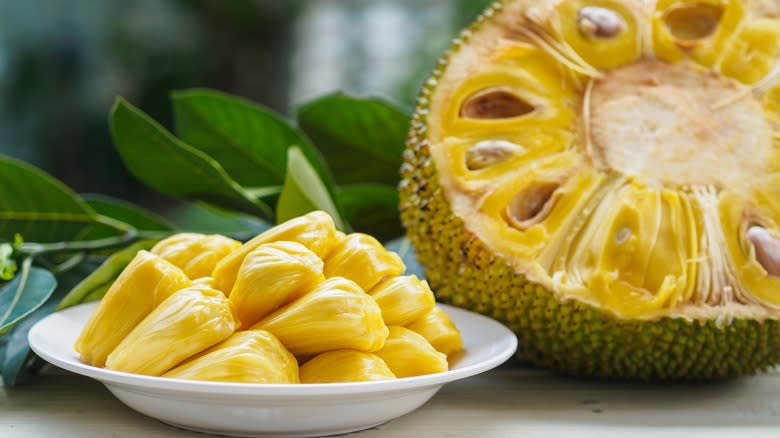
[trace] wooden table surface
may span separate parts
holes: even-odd
[[[767,437],[780,438],[780,370],[730,382],[702,384],[629,384],[570,379],[516,366],[505,366],[486,374],[446,385],[430,402],[417,411],[374,429],[350,435],[360,438],[461,437],[596,437],[695,436],[741,438]],[[179,430],[134,412],[120,403],[100,384],[90,379],[62,372],[49,372],[29,384],[13,388],[0,388],[0,438],[197,437],[206,435]]]

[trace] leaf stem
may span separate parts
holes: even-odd
[[[14,245],[15,252],[22,255],[29,256],[38,256],[49,253],[66,252],[92,251],[123,246],[138,239],[140,233],[135,228],[123,222],[101,215],[96,215],[96,222],[103,224],[124,232],[122,235],[86,241],[75,241],[44,243],[23,243]]]

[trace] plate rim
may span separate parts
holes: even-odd
[[[508,343],[499,353],[467,366],[438,373],[386,381],[307,384],[266,384],[204,381],[176,379],[142,375],[110,370],[72,361],[49,351],[38,342],[47,323],[52,319],[62,317],[63,313],[73,312],[88,307],[97,307],[98,301],[82,304],[50,314],[36,323],[28,333],[28,341],[31,349],[39,356],[48,362],[62,369],[97,380],[108,386],[115,385],[126,387],[143,388],[143,392],[164,393],[176,392],[190,394],[207,394],[213,396],[256,396],[291,397],[289,398],[320,396],[326,397],[361,394],[386,393],[439,386],[476,375],[494,368],[502,364],[515,354],[518,344],[517,336],[504,325],[488,317],[471,311],[440,303],[435,304],[449,313],[460,313],[492,327],[503,334],[497,341]]]

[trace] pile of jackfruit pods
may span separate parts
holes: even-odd
[[[405,267],[399,255],[387,250],[372,236],[356,233],[347,235],[336,230],[331,216],[318,211],[290,220],[263,233],[244,244],[223,236],[181,233],[160,241],[149,252],[141,250],[113,283],[74,345],[84,363],[117,371],[181,379],[251,383],[330,383],[387,380],[448,371],[448,357],[463,349],[461,335],[447,314],[437,306],[428,284],[414,276],[404,276]]]

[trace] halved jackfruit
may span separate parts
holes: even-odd
[[[103,367],[108,356],[133,329],[162,302],[174,293],[190,285],[190,280],[180,269],[164,259],[142,249],[113,283],[82,331],[74,347],[83,362],[94,366]]]
[[[243,328],[249,327],[277,309],[297,299],[325,280],[322,260],[305,246],[295,242],[275,242],[261,245],[246,256],[242,264],[235,284],[230,295],[230,300],[236,310]]]
[[[406,326],[409,329],[423,336],[436,350],[449,356],[463,349],[463,342],[460,332],[447,313],[439,307],[435,307],[434,309]]]
[[[406,325],[417,319],[432,310],[435,305],[435,298],[427,283],[414,276],[398,276],[386,278],[368,292],[375,300],[381,309],[383,318],[386,325]]]
[[[519,335],[519,355],[525,360],[573,374],[628,379],[700,379],[733,377],[780,363],[780,212],[777,185],[780,174],[780,4],[775,0],[501,0],[458,38],[422,90],[404,158],[400,187],[402,219],[431,286],[440,300],[489,315],[507,324]]]
[[[299,383],[299,372],[296,359],[271,333],[261,330],[249,330],[236,333],[224,341],[206,350],[164,374],[163,377],[192,380],[250,383]]]
[[[352,281],[341,277],[335,277],[327,280],[299,299],[269,315],[251,328],[266,330],[277,336],[286,348],[296,356],[305,356],[318,354],[329,350],[348,349],[371,352],[381,349],[388,334],[388,329],[381,318],[381,310],[374,300]]]
[[[326,277],[343,277],[352,280],[365,290],[369,290],[379,283],[385,276],[396,276],[404,273],[405,267],[399,256],[393,252],[386,250],[374,237],[361,233],[352,233],[344,238],[334,247],[325,260],[325,266],[324,270]]]
[[[195,233],[178,233],[159,242],[151,249],[151,253],[159,255],[179,267],[192,279],[210,276],[218,262],[233,251],[241,246],[240,242],[221,235],[206,235]]]
[[[161,303],[123,339],[106,360],[106,368],[118,371],[156,376],[160,376],[184,360],[224,340],[233,334],[238,325],[227,298],[222,292],[203,285],[194,285],[174,293]]]
[[[320,211],[315,211],[300,217],[295,218],[268,230],[247,242],[224,258],[218,263],[212,274],[216,281],[218,288],[228,294],[232,291],[242,263],[248,254],[263,244],[281,241],[291,241],[299,243],[305,246],[320,257],[328,253],[335,243],[336,230],[333,220],[327,213]]]
[[[323,353],[306,362],[300,369],[300,377],[301,383],[337,383],[394,380],[395,376],[383,360],[374,354],[353,350],[336,350]]]
[[[447,356],[437,350],[421,335],[409,329],[398,326],[390,326],[389,334],[383,348],[374,353],[386,363],[395,376],[399,378],[416,376],[447,371],[448,367]]]

